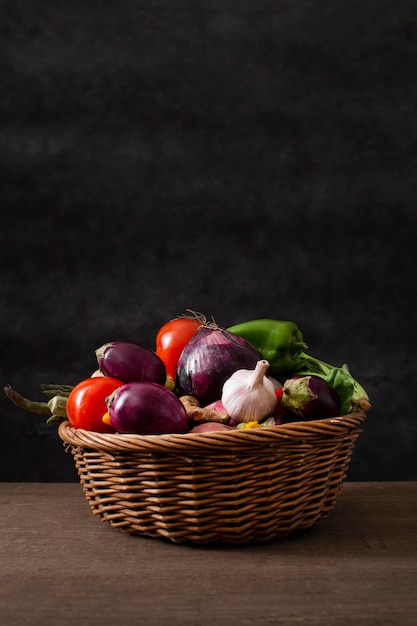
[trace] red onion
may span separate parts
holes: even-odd
[[[120,387],[107,398],[107,403],[111,424],[118,433],[154,434],[185,433],[189,427],[189,422],[184,406],[176,395],[164,386],[149,382],[131,382]]]
[[[158,355],[153,351],[138,344],[121,341],[116,341],[104,344],[96,350],[96,355],[100,371],[105,375],[111,377],[118,379],[125,383],[139,381],[146,381],[164,385],[166,381],[166,369],[164,364]]]
[[[221,400],[222,399],[220,399],[211,403],[204,408],[216,411],[220,413],[227,414],[227,412]]]
[[[286,380],[283,387],[282,399],[282,403],[285,408],[304,419],[315,419],[335,417],[339,414],[340,408],[340,402],[339,397],[335,390],[325,380],[320,377],[312,375],[295,376]]]
[[[258,361],[263,358],[258,349],[245,339],[215,325],[208,324],[201,326],[185,346],[179,358],[176,377],[178,395],[192,395],[196,397],[202,406],[213,402],[221,398],[223,383],[238,369],[254,369]]]
[[[222,423],[214,422],[206,422],[196,426],[192,428],[189,432],[193,434],[202,433],[209,433],[227,430],[234,430],[233,427]]]

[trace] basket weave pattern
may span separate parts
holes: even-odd
[[[93,513],[114,527],[128,533],[156,537],[163,537],[175,542],[247,544],[286,536],[292,531],[311,527],[327,516],[333,508],[347,472],[354,445],[366,418],[363,412],[341,417],[289,424],[275,427],[196,434],[146,436],[118,434],[102,434],[72,428],[67,421],[59,424],[59,435],[73,455],[85,496]]]

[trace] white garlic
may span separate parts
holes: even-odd
[[[254,370],[241,369],[234,372],[226,381],[223,386],[221,400],[224,407],[231,419],[231,423],[237,424],[242,422],[259,421],[271,414],[275,408],[277,403],[277,398],[275,392],[275,384],[265,375],[269,367],[269,362],[265,360],[261,360],[257,362]]]

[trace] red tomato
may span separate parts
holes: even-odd
[[[114,429],[109,425],[103,422],[102,417],[107,411],[106,397],[110,395],[113,391],[125,383],[113,378],[104,376],[97,376],[88,378],[81,381],[72,389],[67,400],[66,409],[67,415],[71,426],[97,432],[114,433]]]
[[[156,337],[156,353],[162,360],[166,368],[168,378],[174,381],[175,379],[178,361],[184,347],[202,324],[198,319],[183,317],[185,318],[177,318],[170,321],[163,325],[159,330]]]

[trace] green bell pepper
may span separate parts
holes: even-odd
[[[287,321],[268,319],[255,319],[231,326],[227,330],[246,339],[258,348],[264,358],[269,362],[271,375],[279,376],[281,374],[287,374],[296,368],[300,363],[300,353],[306,348],[301,331],[295,323],[291,321]]]

